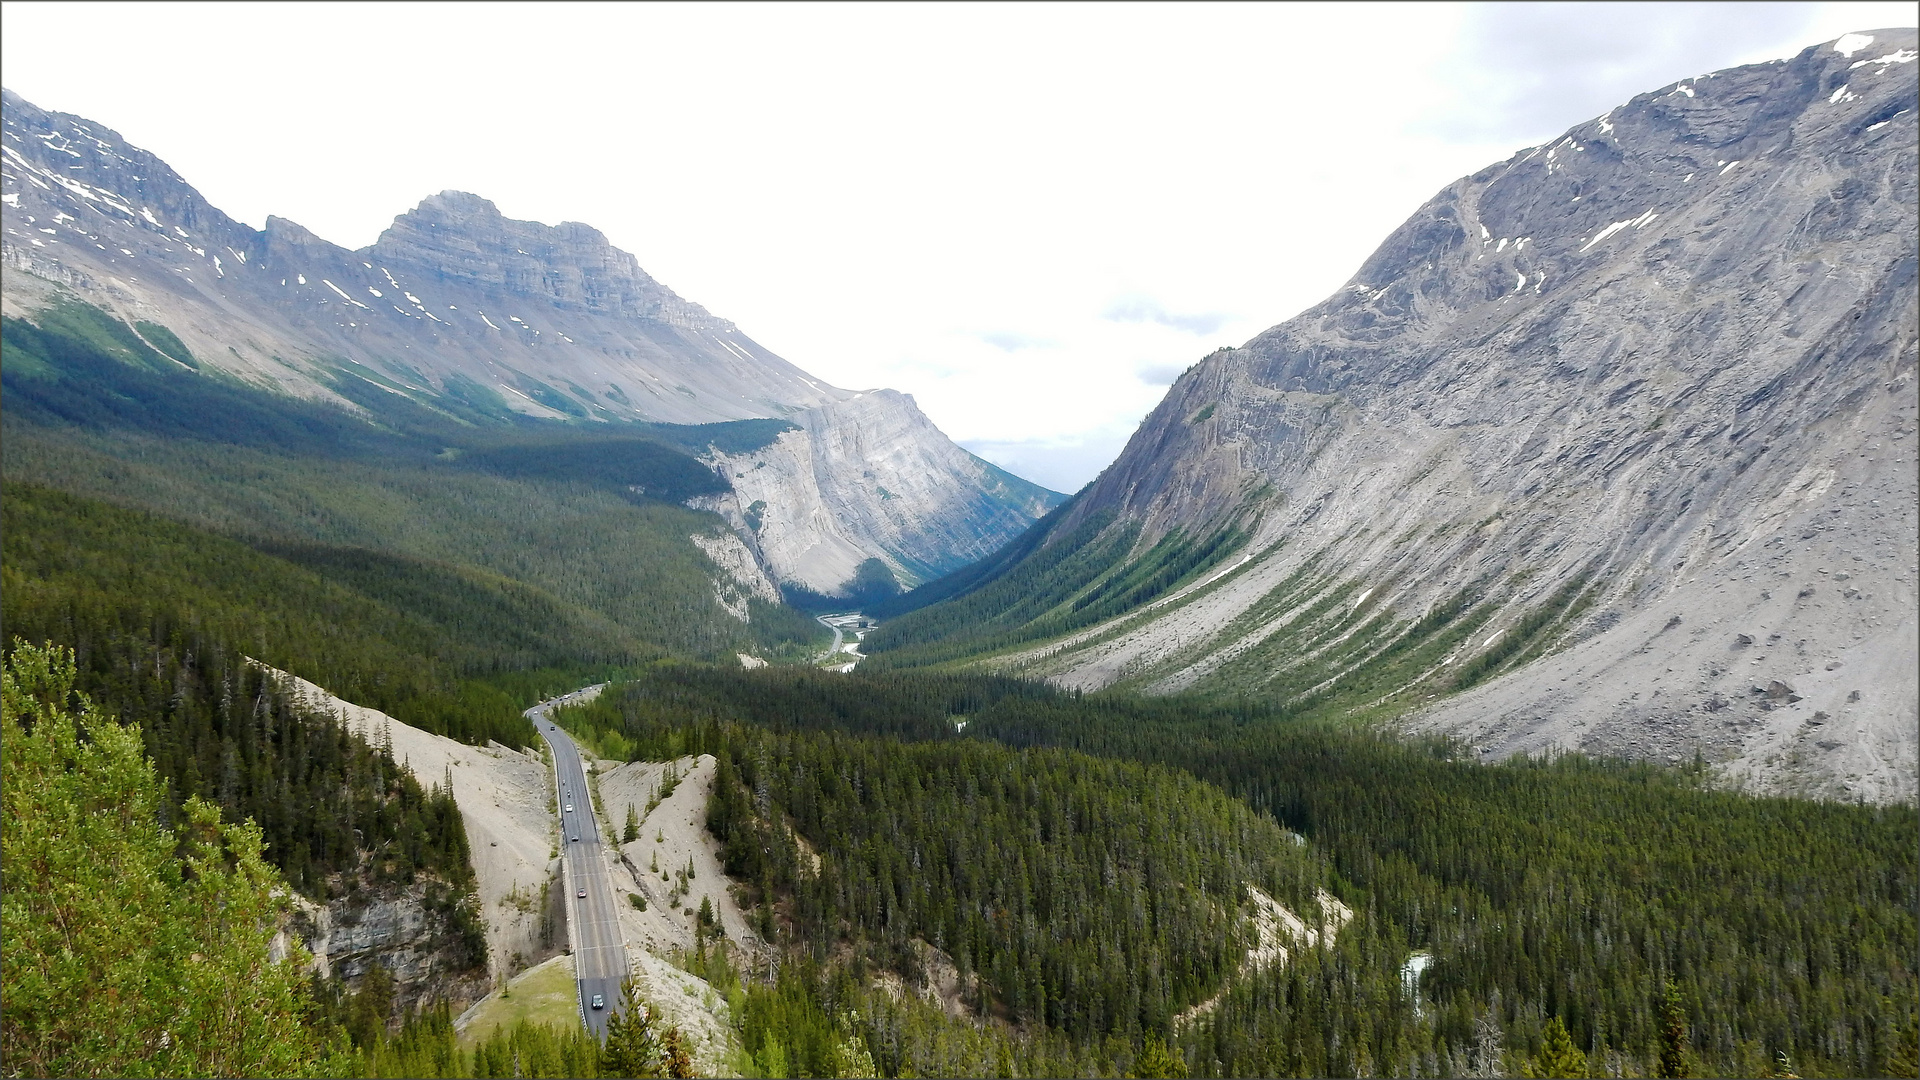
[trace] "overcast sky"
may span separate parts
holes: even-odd
[[[957,442],[1058,490],[1075,490],[1108,463],[1178,371],[1218,346],[1240,343],[1338,289],[1390,230],[1445,184],[1651,89],[1718,68],[1779,58],[1852,30],[1915,25],[1913,3],[832,6],[540,4],[54,4],[0,4],[0,66],[6,86],[42,107],[87,116],[164,158],[215,205],[256,227],[277,213],[347,247],[362,247],[425,195],[453,187],[487,196],[512,218],[592,223],[664,283],[809,371],[843,387],[904,389]]]

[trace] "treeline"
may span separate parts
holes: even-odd
[[[610,1068],[600,1041],[581,1024],[563,1028],[522,1021],[494,1031],[471,1047],[463,1046],[446,1003],[432,1003],[407,1014],[396,1031],[388,1028],[392,997],[392,977],[376,966],[363,975],[359,990],[349,993],[336,981],[315,984],[307,1017],[310,1026],[335,1045],[345,1043],[352,1051],[350,1075],[371,1078],[587,1078],[633,1074]]]
[[[714,751],[741,784],[714,806],[717,832],[790,798],[821,824],[822,873],[848,931],[882,943],[892,919],[923,933],[931,907],[868,883],[919,879],[911,857],[930,858],[913,821],[889,816],[895,789],[879,781],[880,805],[865,807],[870,771],[898,759],[923,778],[913,797],[943,808],[944,825],[965,835],[979,808],[951,807],[947,751],[977,739],[1169,766],[1213,782],[1313,842],[1334,870],[1333,890],[1357,912],[1332,949],[1234,986],[1208,1020],[1180,1033],[1175,1043],[1196,1073],[1515,1070],[1543,1051],[1555,1020],[1596,1067],[1654,1072],[1667,1045],[1666,985],[1674,984],[1685,1055],[1702,1074],[1746,1074],[1787,1061],[1804,1075],[1897,1075],[1915,1059],[1920,994],[1920,868],[1912,840],[1920,825],[1915,809],[1758,798],[1707,789],[1704,766],[1677,769],[1575,758],[1486,766],[1460,759],[1446,743],[1412,745],[1311,722],[1259,705],[1063,693],[1011,680],[947,674],[830,674],[663,665],[589,709],[568,711],[569,722],[622,730],[644,758]],[[1001,824],[1003,844],[1021,852],[1038,805],[1010,790],[994,789],[1022,811]],[[750,850],[735,855],[748,882],[779,895],[781,877],[762,881]],[[779,837],[749,828],[779,876]],[[1068,848],[1025,854],[1088,872]],[[1431,953],[1431,966],[1409,986],[1406,964],[1413,952]],[[850,820],[856,808],[887,824],[872,835]],[[986,965],[1000,1004],[1013,989]],[[874,963],[905,962],[896,951],[874,947]],[[772,763],[804,763],[799,781]],[[795,906],[811,883],[796,879]]]

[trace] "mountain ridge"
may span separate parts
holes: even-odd
[[[1241,563],[1092,627],[985,661],[1065,686],[1252,693],[1304,704],[1339,697],[1348,712],[1420,706],[1415,727],[1460,735],[1491,756],[1570,749],[1682,760],[1699,749],[1731,782],[1772,789],[1911,800],[1915,790],[1914,565],[1913,407],[1915,250],[1913,30],[1852,34],[1793,58],[1671,83],[1448,186],[1395,231],[1337,294],[1239,347],[1210,354],[1177,380],[1113,465],[1066,509],[1046,541],[1055,544],[1101,514],[1138,531],[1133,560],[1174,532],[1250,528]],[[935,637],[936,606],[880,630],[868,652]]]
[[[840,477],[818,474],[755,497],[783,507],[784,546],[800,554],[762,569],[813,592],[835,594],[853,577],[846,557],[807,557],[814,550],[878,558],[906,585],[957,567],[1008,539],[1060,498],[957,449],[902,394],[883,394],[852,414],[839,407],[873,392],[843,390],[814,378],[652,277],[597,229],[572,221],[555,226],[509,219],[485,198],[451,190],[427,197],[357,252],[334,245],[287,218],[272,216],[259,231],[224,215],[160,160],[85,118],[44,111],[5,91],[5,313],[29,321],[68,291],[121,319],[136,336],[145,322],[165,327],[199,363],[260,387],[365,413],[354,399],[361,392],[392,393],[453,417],[692,425],[769,417],[825,432],[837,423],[862,422],[912,438],[920,464],[943,470],[904,499]]]

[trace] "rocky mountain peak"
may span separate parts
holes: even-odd
[[[554,226],[508,218],[489,200],[470,193],[448,190],[423,200],[414,210],[400,216],[363,255],[376,263],[429,273],[438,281],[477,288],[488,293],[536,297],[557,307],[611,317],[648,319],[695,331],[733,331],[735,325],[676,295],[641,269],[634,256],[613,246],[598,229],[573,221]]]

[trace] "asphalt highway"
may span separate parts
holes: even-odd
[[[838,652],[842,644],[844,636],[841,628],[828,622],[828,616],[816,616],[816,622],[833,632],[834,637],[832,645],[817,658],[815,662],[822,662]]]
[[[576,696],[571,694],[536,705],[525,713],[552,750],[555,765],[557,794],[562,826],[561,849],[565,867],[566,909],[574,952],[579,1003],[584,1024],[604,1041],[611,1009],[625,1007],[619,995],[628,967],[603,840],[592,806],[582,755],[576,743],[548,719],[547,710]],[[604,1001],[601,1009],[590,1007],[595,994]]]

